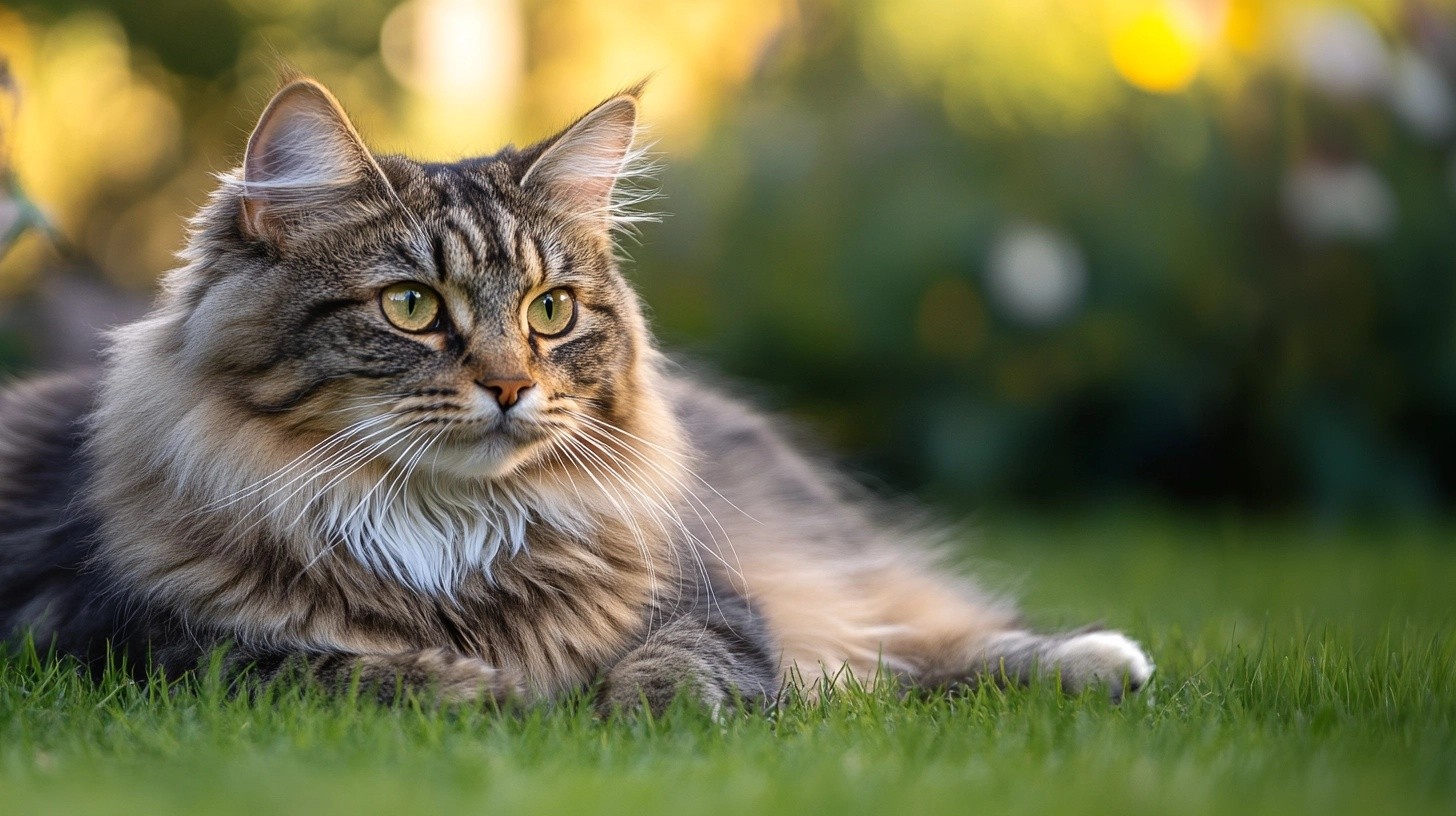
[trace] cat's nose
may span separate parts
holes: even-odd
[[[492,393],[503,411],[509,409],[517,403],[521,394],[535,384],[533,380],[521,377],[504,377],[477,381],[479,385]]]

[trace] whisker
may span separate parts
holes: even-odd
[[[639,552],[643,555],[644,565],[648,571],[648,585],[650,597],[654,600],[649,605],[647,627],[648,631],[652,631],[656,623],[657,601],[659,594],[659,589],[654,565],[650,557],[639,546]],[[552,460],[560,469],[559,473],[565,476],[580,504],[585,505],[586,501],[573,475],[567,466],[561,450],[553,444],[546,449]]]
[[[692,490],[672,473],[671,473],[649,458],[643,457],[639,454],[636,458],[642,463],[650,467],[675,484],[689,502],[689,506],[697,516],[717,544],[716,537],[713,533],[711,528],[693,504],[694,501],[713,519],[713,523],[723,535],[724,543],[738,565],[736,568],[728,563],[719,555],[715,553],[716,557],[742,581],[741,561],[726,529],[711,508],[700,498],[696,496]],[[603,436],[610,438],[613,432],[630,436],[634,436],[616,426],[585,415],[577,415],[593,424],[582,430],[593,428]],[[614,440],[629,450],[634,450],[630,444],[620,438]],[[638,468],[639,475],[647,476]],[[706,486],[706,481],[699,478]],[[728,501],[725,497],[723,501]]]
[[[649,588],[653,595],[657,594],[656,566],[641,530],[636,521],[634,515],[625,505],[625,499],[617,492],[606,487],[598,477],[594,470],[585,463],[576,453],[582,451],[579,443],[571,437],[562,437],[566,447],[561,448],[562,452],[574,461],[577,465],[597,486],[604,496],[617,510],[619,516],[627,525],[648,571]]]
[[[589,448],[577,437],[568,440],[581,452],[602,466],[604,472],[616,476],[621,486],[637,495],[639,499],[660,513],[652,516],[664,534],[671,537],[662,521],[663,516],[672,520],[691,544],[689,552],[697,566],[702,582],[698,587],[707,591],[710,608],[716,605],[721,616],[723,609],[712,588],[712,581],[705,563],[697,550],[697,546],[706,546],[689,530],[664,496],[664,503],[660,505],[645,493],[640,486],[629,481]],[[707,621],[705,620],[702,636],[706,634]]]
[[[570,414],[580,420],[608,429],[644,444],[663,453],[676,457],[683,454],[631,433],[613,424],[592,416],[583,412],[574,411]],[[696,479],[731,507],[757,523],[762,523],[746,511],[739,507],[698,474],[689,469],[689,475]],[[574,399],[596,404],[596,401],[589,398],[575,397]]]
[[[713,584],[699,550],[714,556],[725,568],[739,577],[740,583],[744,581],[741,571],[737,570],[690,531],[660,489],[647,480],[640,484],[631,484],[619,475],[624,485],[638,494],[640,498],[652,505],[657,504],[640,489],[644,485],[652,490],[662,499],[661,512],[674,522],[689,543],[689,551],[697,565],[699,573],[703,580],[701,587],[708,593],[708,600],[710,607],[716,605],[721,616],[727,618],[713,588]],[[593,442],[592,447],[605,453],[627,466],[636,468],[616,453],[602,446],[600,442],[591,437],[572,440],[583,447],[586,440]],[[645,473],[637,469],[639,473],[645,477]],[[707,622],[704,623],[706,633]],[[598,456],[596,461],[602,461]]]
[[[251,525],[244,530],[244,535],[265,520],[311,482],[331,469],[338,463],[352,457],[354,452],[367,447],[370,439],[384,433],[390,433],[390,427],[370,429],[363,437],[351,439],[340,449],[332,451],[321,451],[324,461],[285,483],[273,488],[272,492],[258,499],[223,532],[224,537],[231,537],[239,525],[253,514],[261,511],[262,515]],[[263,481],[259,489],[266,489],[285,475],[283,471]],[[274,498],[293,485],[302,482],[281,502],[272,502]]]
[[[306,500],[289,527],[297,525],[313,505],[333,487],[367,465],[382,451],[387,450],[387,446],[413,429],[416,425],[412,424],[403,428],[383,429],[353,444],[361,449],[344,455],[309,475],[302,483],[280,501],[274,503],[252,524],[241,532],[245,535],[264,522],[278,510],[287,506],[291,500],[309,486],[310,482],[336,468],[348,468],[343,472],[333,477]],[[381,442],[372,440],[379,432],[387,434]],[[285,489],[286,485],[270,495],[268,499]]]
[[[676,511],[672,509],[665,494],[658,488],[651,483],[647,473],[638,466],[621,455],[602,444],[600,439],[593,437],[583,438],[592,444],[593,448],[611,457],[620,464],[630,468],[643,478],[645,484],[658,494],[664,505],[664,510],[672,513],[676,517]],[[694,543],[716,558],[727,569],[742,580],[741,569],[730,564],[719,554],[711,549],[695,535],[688,531],[678,518],[683,533]],[[712,532],[708,523],[690,501],[688,505],[711,536]],[[724,533],[725,541],[731,545],[725,529],[720,523],[716,525]],[[712,515],[711,509],[704,505],[704,509]],[[684,498],[691,498],[689,494]],[[718,519],[714,518],[715,524]]]
[[[405,488],[418,462],[433,444],[441,438],[445,432],[442,428],[431,436],[421,438],[421,444],[411,453],[408,446],[395,463],[400,465],[399,478],[386,490],[380,503],[384,507],[389,507]],[[384,476],[361,500],[354,513],[364,508],[375,488],[389,476],[391,468],[386,468]],[[407,580],[401,565],[392,561],[389,566],[397,580]],[[456,581],[456,569],[445,570],[445,582],[448,586]],[[453,560],[446,558],[446,564],[453,564]]]
[[[387,415],[359,421],[331,434],[270,474],[246,486],[205,504],[189,512],[184,519],[199,513],[208,512],[224,508],[266,487],[270,482],[282,477],[308,459],[321,454],[329,448],[361,430],[388,419]]]
[[[347,524],[360,511],[365,508],[372,495],[390,476],[395,467],[407,456],[417,442],[422,442],[423,438],[419,440],[410,440],[399,458],[387,463],[383,473],[377,481],[363,494],[353,510],[334,526],[341,527]],[[385,504],[390,503],[386,497]]]

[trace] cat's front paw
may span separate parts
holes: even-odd
[[[606,673],[597,700],[598,711],[605,717],[614,713],[631,715],[645,711],[655,716],[661,715],[679,695],[686,695],[699,701],[706,710],[717,713],[728,700],[728,693],[709,678],[700,661],[689,653],[671,649],[642,649],[623,660]]]
[[[1074,694],[1092,686],[1106,686],[1114,700],[1120,700],[1126,693],[1135,693],[1146,686],[1155,668],[1151,660],[1138,643],[1119,632],[1111,631],[1095,631],[1070,635],[1050,646],[1044,655],[1044,668],[1060,673],[1063,689]]]
[[[505,703],[521,699],[527,691],[520,679],[477,658],[463,655],[449,650],[436,648],[391,655],[367,656],[360,659],[364,677],[374,676],[386,680],[381,689],[382,696],[389,696],[393,687],[402,687],[430,696],[444,704],[455,705],[486,702]]]

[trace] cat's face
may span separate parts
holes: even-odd
[[[533,148],[449,165],[424,165],[398,157],[371,157],[327,91],[302,81],[281,91],[258,124],[241,174],[224,182],[236,205],[204,217],[195,243],[214,254],[204,275],[183,292],[192,307],[184,327],[184,344],[204,385],[233,395],[244,409],[324,449],[343,468],[375,458],[457,476],[497,478],[527,466],[565,466],[575,457],[603,456],[601,443],[631,426],[632,407],[643,386],[638,366],[650,343],[634,295],[615,268],[610,237],[612,188],[630,149],[637,104],[630,94],[606,102],[559,136]]]

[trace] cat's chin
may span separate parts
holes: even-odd
[[[467,445],[457,444],[443,444],[415,464],[414,469],[437,477],[473,481],[493,481],[505,479],[518,472],[530,460],[538,445],[500,438],[494,438]]]

